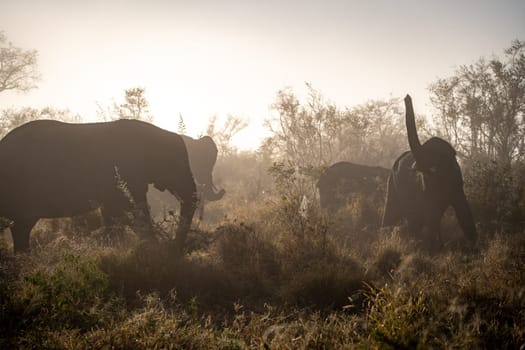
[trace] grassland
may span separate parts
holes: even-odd
[[[367,215],[375,215],[362,199],[329,218],[312,204],[306,217],[298,215],[292,198],[280,198],[235,207],[233,199],[210,206],[209,217],[223,216],[219,224],[196,224],[189,238],[187,255],[176,257],[169,239],[141,240],[128,228],[123,228],[117,236],[109,237],[66,221],[41,222],[32,233],[31,254],[13,255],[7,239],[0,248],[0,348],[115,349],[437,349],[448,348],[475,349],[518,349],[525,344],[525,240],[524,234],[481,233],[479,244],[473,250],[464,244],[452,217],[445,217],[444,224],[448,245],[439,249],[421,245],[400,228],[386,230],[364,224]]]

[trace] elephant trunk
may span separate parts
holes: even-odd
[[[422,146],[419,140],[416,127],[415,121],[415,117],[411,97],[407,94],[404,100],[405,104],[406,114],[406,122],[407,132],[410,149],[418,166],[421,167],[423,162]]]
[[[225,191],[223,188],[219,192],[214,185],[206,184],[203,190],[204,198],[209,201],[216,201],[222,199],[225,193]]]

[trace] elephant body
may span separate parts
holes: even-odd
[[[181,201],[181,222],[177,234],[177,244],[181,249],[195,210],[196,188],[190,168],[186,148],[180,136],[147,123],[135,120],[122,120],[101,123],[73,124],[47,120],[40,120],[27,123],[13,130],[0,141],[0,216],[12,221],[11,229],[15,251],[28,250],[30,230],[40,218],[71,217],[100,207],[106,222],[122,215],[129,208],[132,200],[150,218],[146,202],[147,186],[151,183],[160,190],[168,190]]]
[[[405,98],[407,133],[411,150],[404,153],[396,160],[388,178],[387,193],[382,226],[389,226],[396,225],[402,218],[407,220],[409,231],[414,235],[418,235],[424,227],[441,242],[440,222],[445,210],[451,205],[454,209],[459,223],[467,239],[471,242],[475,242],[477,238],[477,233],[470,209],[463,188],[463,180],[461,170],[456,158],[456,153],[453,147],[447,142],[437,137],[432,137],[423,144],[419,143],[411,99],[409,95]]]
[[[337,209],[344,206],[349,203],[356,194],[362,194],[375,197],[379,195],[383,198],[385,192],[378,190],[379,185],[385,182],[389,174],[389,170],[384,168],[368,166],[346,162],[338,162],[327,168],[321,175],[317,185],[319,191],[321,208],[326,209]]]

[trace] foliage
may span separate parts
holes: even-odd
[[[489,162],[477,161],[470,166],[465,173],[465,191],[473,211],[475,217],[480,224],[483,231],[488,232],[523,232],[523,224],[525,221],[525,184],[523,180],[525,177],[525,164],[516,164],[512,166]]]
[[[205,133],[213,139],[217,146],[219,155],[222,156],[234,155],[237,151],[232,144],[232,140],[234,136],[247,127],[248,123],[244,120],[242,118],[230,115],[227,116],[221,129],[217,129],[217,116],[215,115],[209,119],[207,128]]]
[[[145,89],[140,87],[133,88],[127,89],[125,91],[125,102],[119,105],[118,113],[119,119],[134,119],[152,122],[153,119],[149,112],[148,108],[149,104],[145,96]]]
[[[320,93],[307,84],[308,92],[308,101],[304,107],[290,89],[279,90],[277,94],[276,101],[272,107],[278,114],[277,118],[267,120],[266,124],[273,135],[266,142],[266,147],[272,150],[289,162],[302,166],[319,166],[329,162],[337,156],[338,149],[334,143],[340,141],[337,136],[347,118],[346,114],[338,109],[333,103],[325,102]]]
[[[145,121],[150,123],[153,121],[153,117],[149,112],[149,103],[147,100],[145,95],[146,91],[144,87],[135,87],[133,88],[125,89],[124,94],[124,102],[121,103],[113,102],[111,106],[107,107],[97,104],[97,116],[104,121],[123,119],[132,119]]]
[[[437,116],[445,136],[452,141],[462,156],[469,160],[475,160],[480,157],[509,164],[515,160],[522,160],[525,153],[525,43],[516,39],[509,48],[505,50],[503,60],[497,57],[489,60],[482,58],[473,64],[460,66],[452,77],[440,79],[430,85],[431,101],[437,111]]]
[[[273,177],[276,191],[283,200],[301,201],[303,196],[307,196],[310,198],[315,198],[316,188],[315,184],[317,179],[320,175],[322,168],[316,168],[311,166],[307,167],[300,167],[290,162],[274,162],[268,170],[269,174]]]
[[[50,272],[38,271],[28,274],[25,278],[27,289],[24,290],[22,300],[25,305],[24,312],[24,317],[33,318],[33,322],[50,322],[54,325],[60,325],[66,328],[91,325],[98,322],[98,315],[89,313],[91,306],[102,298],[107,291],[108,285],[107,276],[101,272],[96,263],[73,255],[65,254],[61,262]]]
[[[12,108],[0,110],[0,138],[6,135],[9,131],[30,121],[43,119],[63,121],[66,122],[80,122],[82,118],[78,115],[74,115],[68,110],[61,110],[50,107],[47,107],[42,109],[38,109],[27,107],[16,109]]]
[[[3,31],[0,31],[0,93],[7,90],[12,90],[27,91],[36,87],[36,83],[40,78],[38,71],[37,64],[38,54],[36,50],[27,50],[14,46],[10,41],[9,43]]]
[[[179,118],[177,132],[182,135],[185,135],[186,133],[186,126],[183,117],[181,113],[179,113]]]
[[[403,112],[400,107],[400,99],[380,100],[371,101],[348,109],[342,110],[333,103],[325,100],[324,96],[307,83],[308,98],[303,105],[290,89],[279,90],[273,108],[279,116],[266,120],[266,125],[273,134],[265,142],[264,148],[275,154],[274,159],[291,163],[300,167],[321,167],[330,165],[337,161],[344,160],[362,164],[379,165],[390,167],[396,157],[407,148],[407,144]],[[418,122],[425,130],[425,124],[421,118]]]

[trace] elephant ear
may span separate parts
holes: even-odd
[[[204,136],[199,139],[199,140],[211,153],[212,158],[215,159],[217,158],[218,150],[218,149],[215,143],[211,137],[209,136]]]
[[[411,97],[407,94],[404,100],[406,112],[406,124],[408,140],[410,148],[415,160],[417,169],[424,171],[427,167],[424,155],[423,148],[420,142],[417,132],[415,121],[415,117]]]

